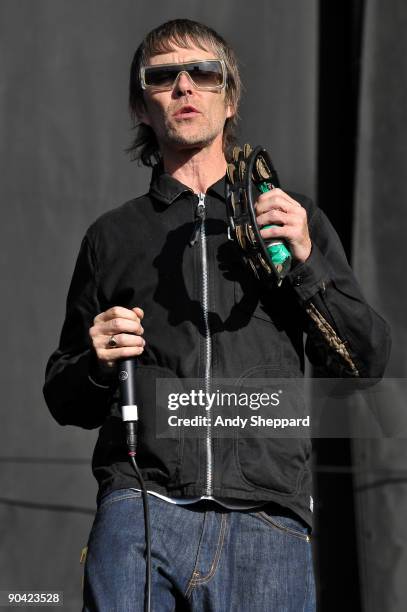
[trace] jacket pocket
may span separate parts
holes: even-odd
[[[238,438],[235,442],[238,468],[242,478],[247,484],[275,492],[281,495],[295,495],[300,486],[305,465],[309,452],[307,448],[308,444],[303,440],[292,438]]]
[[[303,387],[297,379],[289,376],[288,372],[279,367],[263,365],[249,371],[239,379],[240,388],[248,392],[266,393],[274,399],[269,405],[261,407],[249,415],[249,424],[255,414],[256,424],[246,429],[236,429],[235,446],[236,462],[242,478],[248,484],[263,488],[286,496],[295,495],[301,487],[302,480],[311,452],[311,442],[308,433],[307,425],[301,420],[306,416],[306,405],[303,398]],[[266,424],[268,419],[272,422],[286,418],[297,424],[283,429]]]

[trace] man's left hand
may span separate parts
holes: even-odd
[[[285,240],[289,248],[294,259],[300,262],[305,262],[308,258],[310,254],[312,245],[308,229],[306,210],[300,204],[279,188],[275,188],[259,196],[255,205],[255,209],[257,221],[260,228],[266,225],[278,225],[279,227],[265,229],[261,229],[260,233],[263,239],[280,238]]]

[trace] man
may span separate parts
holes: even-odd
[[[264,237],[283,237],[292,252],[294,266],[280,288],[265,287],[243,263],[237,244],[228,239],[225,202],[225,175],[239,102],[240,82],[233,51],[212,29],[188,20],[174,20],[150,32],[137,50],[131,67],[130,108],[141,124],[133,148],[145,165],[154,165],[150,192],[101,217],[89,229],[83,241],[68,297],[66,317],[58,350],[50,357],[44,393],[56,421],[88,428],[101,427],[93,459],[93,472],[99,483],[98,509],[89,540],[85,575],[84,610],[120,611],[143,610],[145,571],[143,513],[140,485],[127,458],[124,431],[120,416],[115,365],[122,358],[137,357],[136,384],[140,416],[137,461],[148,489],[152,531],[153,581],[153,610],[315,611],[310,535],[312,507],[308,442],[281,438],[214,438],[209,430],[206,438],[188,437],[182,429],[175,438],[156,438],[156,381],[164,378],[241,379],[301,377],[304,370],[303,331],[308,332],[306,351],[312,362],[333,376],[382,376],[389,349],[388,328],[381,318],[367,305],[347,263],[337,235],[322,212],[305,197],[275,189],[258,197],[256,211],[259,226],[280,226],[261,230]]]

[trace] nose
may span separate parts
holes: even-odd
[[[194,85],[187,72],[184,71],[179,73],[173,86],[173,90],[176,96],[180,97],[184,95],[191,94],[194,89]]]

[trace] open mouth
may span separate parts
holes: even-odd
[[[174,117],[180,118],[187,117],[191,117],[200,114],[200,112],[194,107],[190,105],[186,105],[182,107],[174,114]]]

